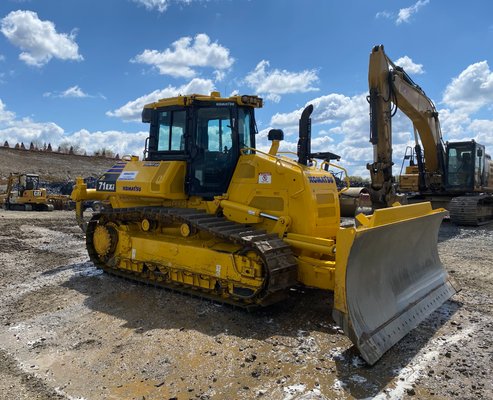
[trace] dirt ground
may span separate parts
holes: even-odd
[[[7,179],[10,173],[38,173],[42,182],[60,182],[73,181],[79,176],[85,177],[92,176],[98,176],[111,167],[117,161],[113,159],[101,157],[92,157],[77,155],[73,155],[50,152],[19,150],[8,148],[0,147],[0,192],[6,191],[1,186],[7,184]]]
[[[128,281],[102,273],[88,261],[83,236],[71,212],[62,211],[47,213],[2,211],[0,216],[0,399],[284,399],[339,399],[366,398],[389,399],[414,398],[438,399],[459,398],[466,399],[493,398],[492,370],[493,362],[493,227],[459,228],[445,222],[440,230],[439,249],[442,262],[463,289],[392,349],[373,367],[367,366],[331,319],[332,294],[321,291],[293,291],[289,300],[278,305],[252,313]]]

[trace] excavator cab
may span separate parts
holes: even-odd
[[[484,146],[479,144],[474,141],[447,143],[447,155],[446,159],[447,165],[446,184],[446,188],[451,191],[466,192],[471,192],[480,189],[483,185],[485,170],[485,151]]]
[[[37,175],[31,174],[21,175],[19,190],[21,191],[21,195],[24,190],[38,190],[39,188],[39,176]]]

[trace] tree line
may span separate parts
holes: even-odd
[[[71,143],[66,141],[62,142],[55,151],[50,143],[42,143],[34,141],[27,147],[23,142],[15,144],[12,148],[20,150],[38,151],[45,152],[54,152],[64,154],[76,155],[91,156],[120,159],[119,154],[115,154],[111,149],[104,148],[104,147],[95,151],[90,154],[88,154],[86,150],[82,149],[80,145]],[[6,148],[11,148],[8,142],[9,141],[5,141],[3,147]]]

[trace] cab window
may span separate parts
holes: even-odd
[[[249,110],[242,108],[238,108],[238,122],[239,144],[239,148],[242,149],[246,147],[250,148],[253,147],[251,141],[251,114]]]
[[[185,145],[184,139],[186,122],[186,111],[164,111],[159,113],[158,122],[159,126],[158,141],[158,151],[184,151]]]

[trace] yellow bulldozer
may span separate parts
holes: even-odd
[[[190,95],[163,99],[145,106],[142,113],[142,121],[151,124],[143,159],[133,156],[119,161],[99,178],[95,189],[88,189],[80,177],[72,192],[78,222],[86,231],[87,250],[93,263],[107,272],[248,308],[268,305],[283,300],[293,287],[303,286],[334,291],[333,317],[369,364],[373,364],[392,346],[454,294],[455,290],[440,261],[437,249],[437,236],[445,210],[433,210],[429,203],[391,207],[377,210],[371,215],[358,214],[355,226],[341,228],[339,192],[331,169],[337,168],[333,161],[339,157],[331,153],[312,153],[310,143],[312,106],[308,106],[301,115],[297,154],[277,154],[284,132],[274,129],[269,132],[270,150],[265,152],[255,148],[256,128],[254,110],[262,106],[262,99],[256,96],[221,97],[217,91],[207,95]],[[104,208],[85,223],[82,202],[95,199],[104,203]]]
[[[15,173],[10,173],[7,184],[7,190],[3,198],[3,206],[6,210],[27,211],[53,211],[54,207],[49,201],[47,194],[47,189],[40,187],[40,182],[39,175],[35,174]]]

